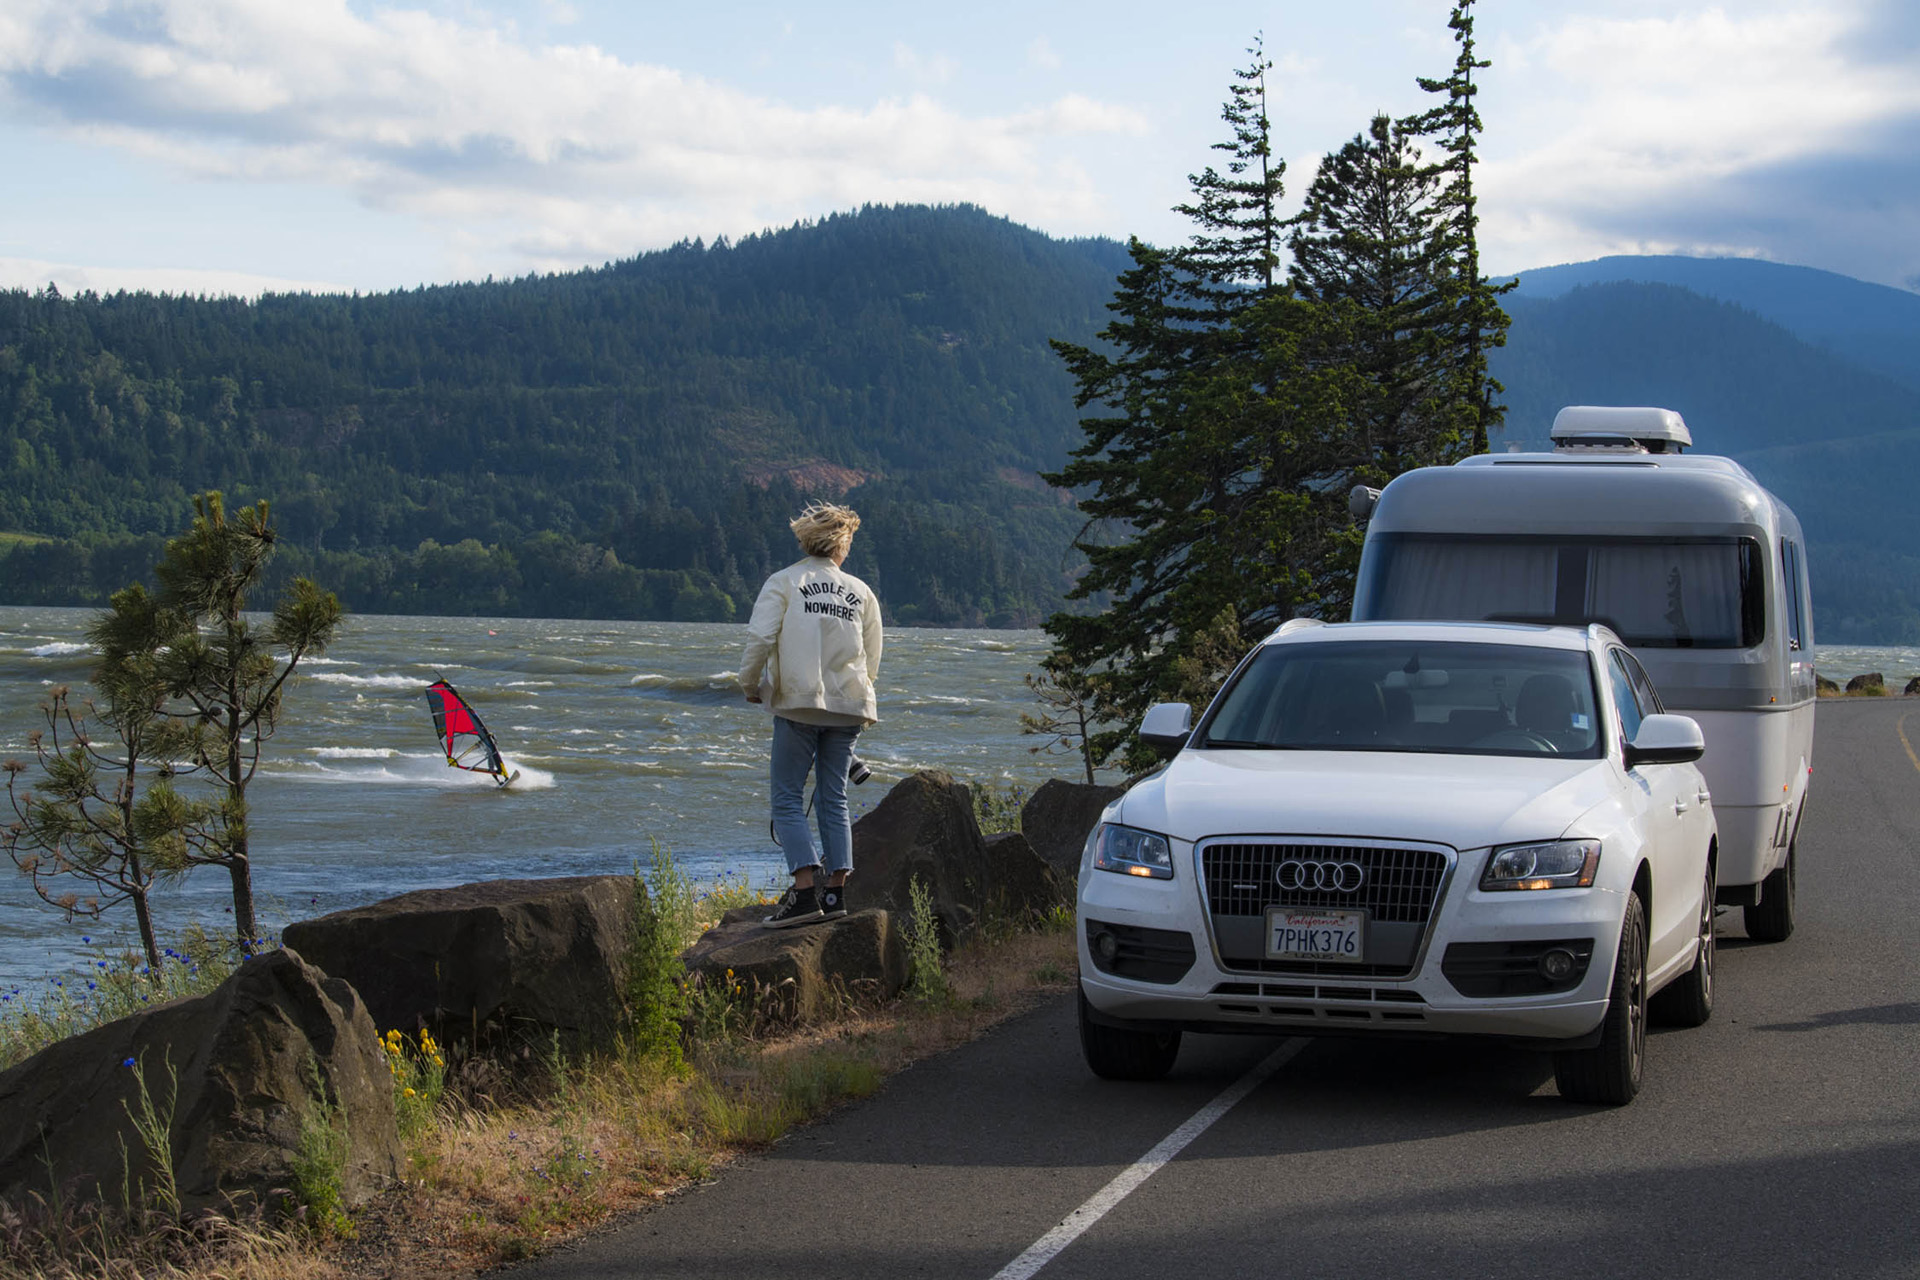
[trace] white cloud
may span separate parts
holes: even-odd
[[[232,296],[255,298],[264,293],[344,293],[348,287],[334,282],[293,279],[234,271],[179,268],[119,268],[87,266],[22,258],[0,257],[0,288],[38,290],[52,283],[67,297],[86,291],[107,294],[125,290],[184,295]]]
[[[12,0],[0,14],[0,95],[81,140],[142,155],[172,171],[203,178],[316,184],[348,190],[370,207],[404,212],[443,226],[479,259],[493,251],[521,256],[488,261],[492,270],[571,267],[694,235],[739,234],[872,201],[972,201],[1025,220],[1096,225],[1113,213],[1086,174],[1058,154],[1072,136],[1144,131],[1139,115],[1075,94],[1013,115],[966,115],[922,91],[857,107],[798,108],[667,67],[624,61],[588,44],[529,45],[515,29],[418,10],[351,8],[342,0]],[[903,44],[895,57],[924,87],[954,74],[950,58],[924,58]]]
[[[1503,131],[1519,135],[1519,147],[1491,142],[1480,185],[1483,239],[1498,270],[1582,259],[1606,253],[1684,252],[1803,259],[1820,221],[1844,208],[1845,192],[1829,191],[1824,209],[1791,186],[1795,170],[1825,159],[1879,157],[1895,170],[1911,169],[1915,157],[1887,136],[1900,122],[1920,119],[1920,75],[1910,59],[1863,62],[1856,53],[1871,12],[1839,3],[1775,8],[1761,13],[1714,8],[1673,17],[1622,19],[1576,16],[1500,47],[1480,104],[1494,140]],[[1524,114],[1503,109],[1504,103],[1525,104]]]
[[[1030,66],[1045,70],[1059,70],[1063,64],[1061,58],[1053,49],[1047,37],[1043,35],[1034,39],[1029,45],[1027,51],[1027,61]]]

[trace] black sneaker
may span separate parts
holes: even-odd
[[[848,913],[845,901],[846,886],[825,885],[818,889],[819,900],[822,917],[828,919],[843,917]]]
[[[816,888],[810,886],[805,888],[790,887],[780,901],[774,912],[763,921],[765,926],[771,928],[784,928],[819,921],[822,917]]]

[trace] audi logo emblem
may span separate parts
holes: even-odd
[[[1365,870],[1359,863],[1351,861],[1334,862],[1317,860],[1287,859],[1278,863],[1274,872],[1275,881],[1283,891],[1311,890],[1350,893],[1357,891],[1365,881]]]

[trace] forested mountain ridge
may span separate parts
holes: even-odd
[[[1677,286],[1704,297],[1739,306],[1850,362],[1920,391],[1920,294],[1813,268],[1744,258],[1701,258],[1673,255],[1624,255],[1528,270],[1520,275],[1514,297],[1555,298],[1580,285],[1627,282]]]
[[[310,572],[359,611],[713,619],[739,616],[764,574],[793,556],[784,521],[807,496],[847,497],[867,520],[851,566],[875,585],[893,622],[1030,624],[1057,607],[1076,567],[1068,546],[1083,517],[1037,478],[1082,440],[1070,379],[1048,340],[1088,341],[1103,324],[1126,249],[1111,241],[1058,241],[965,207],[868,209],[730,244],[682,245],[587,272],[360,296],[268,296],[258,301],[0,292],[0,531],[37,536],[0,553],[0,602],[90,604],[152,570],[162,537],[185,527],[191,492],[218,486],[236,501],[270,497],[283,535],[276,573]],[[1506,385],[1507,439],[1540,441],[1563,403],[1656,403],[1682,411],[1701,450],[1739,457],[1795,508],[1810,534],[1819,639],[1828,642],[1920,642],[1920,523],[1910,496],[1920,485],[1920,393],[1740,307],[1663,283],[1531,284],[1504,300],[1515,322],[1493,368]],[[1712,271],[1724,291],[1756,271],[1770,289],[1804,278],[1771,264],[1738,262]],[[1857,284],[1901,318],[1904,294]],[[1640,276],[1663,270],[1657,258],[1630,264]]]
[[[972,208],[872,208],[731,243],[685,244],[588,272],[361,296],[270,295],[255,302],[122,294],[103,298],[0,292],[0,528],[64,540],[15,549],[0,584],[10,599],[95,599],[152,559],[153,539],[184,524],[190,492],[218,486],[234,500],[271,497],[284,539],[283,571],[312,569],[358,609],[730,618],[792,549],[782,517],[807,496],[850,496],[868,521],[862,566],[897,621],[1030,622],[1057,605],[1070,569],[1061,552],[1076,524],[1071,505],[1032,478],[1059,463],[1078,436],[1069,380],[1046,342],[1096,331],[1125,249],[1109,241],[1057,241]]]

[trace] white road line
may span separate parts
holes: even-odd
[[[1146,1153],[1140,1160],[1122,1172],[994,1276],[992,1280],[1027,1280],[1115,1207],[1157,1171],[1305,1047],[1305,1039],[1294,1039],[1282,1045]]]

